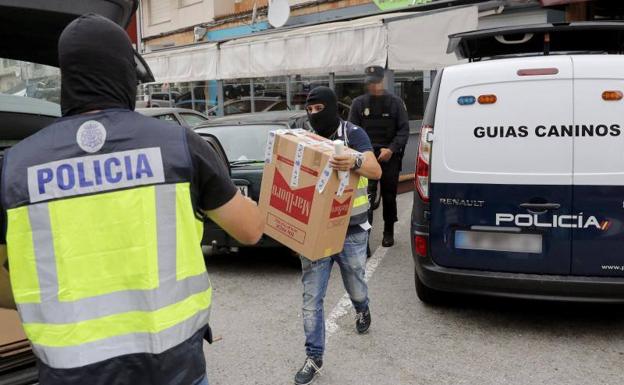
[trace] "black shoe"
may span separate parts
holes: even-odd
[[[382,246],[385,247],[391,247],[393,246],[395,242],[394,239],[394,235],[391,233],[384,233],[383,235]]]
[[[371,319],[370,310],[368,307],[364,312],[358,313],[356,315],[356,329],[359,334],[363,334],[367,333],[369,329],[371,324]]]
[[[297,373],[295,377],[295,385],[306,385],[311,384],[320,373],[323,363],[322,359],[316,359],[308,357],[305,362],[303,366]]]

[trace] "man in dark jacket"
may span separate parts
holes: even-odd
[[[399,178],[404,150],[409,136],[409,123],[405,104],[400,98],[384,90],[384,68],[377,66],[366,67],[366,82],[368,89],[368,93],[356,98],[353,102],[350,110],[349,121],[365,130],[370,138],[377,158],[382,168],[383,173],[380,182],[371,180],[369,186],[369,196],[372,203],[376,200],[377,188],[377,183],[381,183],[381,195],[383,206],[384,229],[382,245],[388,247],[394,245],[394,223],[398,220],[396,198]],[[369,221],[372,225],[372,208],[369,215]]]

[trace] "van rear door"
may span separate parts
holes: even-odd
[[[615,276],[624,277],[624,100],[621,95],[624,90],[624,57],[613,55],[587,56],[572,56],[574,65],[575,111],[575,127],[581,130],[575,139],[574,164],[574,212],[583,215],[582,225],[573,231],[573,243],[572,274],[590,276]]]
[[[573,137],[563,137],[550,127],[573,122],[573,87],[571,58],[566,56],[547,56],[530,58],[498,60],[446,68],[441,82],[432,140],[430,192],[431,206],[430,248],[433,260],[439,265],[449,267],[507,272],[554,274],[570,274],[572,230],[568,227],[569,218],[559,222],[559,215],[570,215],[572,204]]]

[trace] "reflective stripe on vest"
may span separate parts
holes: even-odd
[[[185,341],[207,324],[211,302],[211,289],[200,246],[203,224],[195,218],[188,183],[141,187],[24,206],[8,210],[7,242],[14,296],[27,334],[38,357],[46,364],[54,368],[70,368],[84,366],[118,356],[135,353],[161,353]]]
[[[351,213],[350,221],[350,225],[358,225],[363,223],[368,220],[369,203],[368,194],[368,179],[362,176],[360,176],[358,183],[357,188],[354,195],[354,202],[353,207]]]

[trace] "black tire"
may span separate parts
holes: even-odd
[[[420,300],[424,303],[430,305],[436,305],[444,303],[447,298],[446,293],[436,290],[424,285],[420,279],[419,280],[418,274],[414,271],[415,281],[415,286],[417,295]]]

